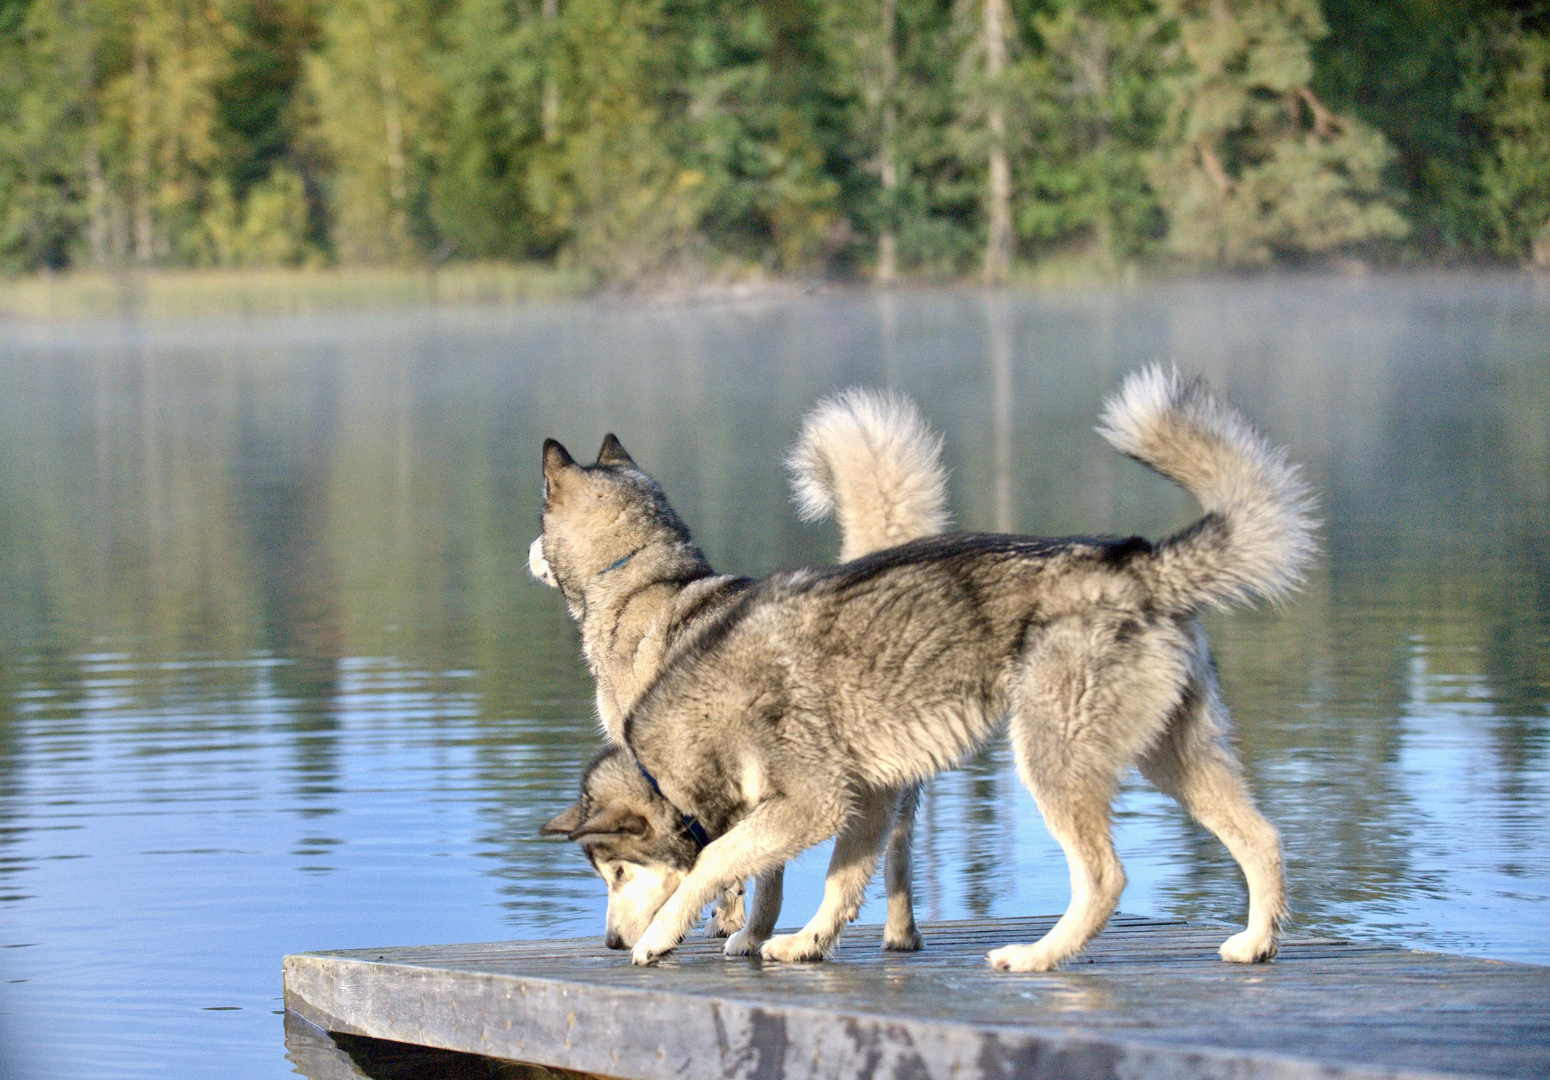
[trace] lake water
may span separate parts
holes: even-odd
[[[718,569],[750,574],[834,558],[836,533],[795,521],[778,460],[818,395],[855,382],[904,388],[946,435],[956,522],[969,529],[1162,535],[1192,520],[1188,498],[1104,445],[1091,429],[1102,396],[1136,365],[1159,359],[1208,376],[1304,463],[1322,502],[1324,554],[1305,591],[1280,609],[1213,618],[1209,626],[1254,790],[1285,838],[1296,929],[1550,964],[1550,285],[1516,277],[1269,281],[1037,296],[920,291],[662,307],[615,304],[150,324],[7,325],[0,336],[0,1074],[13,1078],[284,1077],[280,956],[302,950],[600,933],[603,892],[572,845],[537,839],[536,828],[566,803],[598,739],[576,637],[557,595],[528,578],[524,556],[537,528],[540,441],[551,434],[588,453],[610,429],[663,484]],[[926,919],[1059,912],[1068,897],[1065,866],[999,743],[931,788],[918,827],[919,909]],[[1135,778],[1116,809],[1129,912],[1232,922],[1243,918],[1244,890],[1226,851]],[[825,855],[815,852],[788,875],[786,922],[802,921],[818,901]]]

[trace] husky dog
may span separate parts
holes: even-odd
[[[700,639],[755,585],[749,579],[715,575],[654,481],[638,468],[611,433],[591,468],[579,466],[557,441],[544,444],[545,529],[529,550],[531,573],[561,591],[581,629],[584,654],[596,682],[598,712],[608,741],[621,748],[628,712],[676,655]],[[841,527],[843,560],[940,532],[946,523],[946,475],[940,463],[940,441],[905,398],[852,389],[820,403],[810,414],[788,462],[802,516],[812,521],[834,513]],[[578,840],[609,887],[606,941],[613,948],[631,947],[691,867],[708,838],[697,822],[672,812],[630,754],[604,751],[587,771],[591,789],[633,793],[634,798],[584,799],[548,823],[542,831]],[[884,947],[907,950],[921,947],[910,900],[909,844],[920,785],[910,784],[895,792],[887,864],[889,910]],[[783,862],[761,868],[752,919],[744,927],[741,879],[725,884],[707,932],[732,934],[725,949],[733,956],[750,953],[769,937],[780,909]]]
[[[857,911],[887,835],[895,793],[958,763],[1007,721],[1018,770],[1069,862],[1073,896],[1066,912],[1041,940],[992,950],[987,959],[1000,971],[1047,971],[1076,953],[1106,924],[1126,881],[1111,838],[1111,803],[1119,777],[1132,763],[1224,842],[1245,875],[1249,891],[1249,924],[1218,950],[1225,961],[1254,962],[1273,957],[1285,902],[1280,837],[1254,806],[1227,740],[1229,717],[1221,701],[1198,615],[1206,609],[1278,598],[1297,586],[1315,550],[1312,500],[1297,468],[1204,386],[1154,368],[1132,375],[1105,407],[1100,432],[1113,446],[1183,485],[1206,510],[1197,522],[1166,540],[959,535],[922,539],[835,567],[778,574],[746,587],[686,631],[621,721],[618,743],[589,770],[576,812],[630,825],[631,858],[644,865],[692,866],[633,945],[632,962],[647,965],[674,949],[707,903],[727,885],[766,873],[812,845],[837,836],[822,904],[801,932],[766,939],[760,955],[786,961],[821,959]],[[545,516],[544,552],[568,597],[607,564],[571,555],[572,499],[591,499],[588,475],[551,448],[544,463],[553,503]],[[687,842],[670,824],[693,817],[710,843]]]

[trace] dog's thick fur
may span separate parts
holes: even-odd
[[[1205,516],[1167,540],[962,535],[922,539],[832,568],[783,573],[743,587],[681,635],[619,725],[618,747],[587,773],[582,800],[599,818],[632,814],[655,822],[693,814],[713,838],[633,947],[632,961],[645,965],[672,950],[720,888],[766,872],[832,835],[837,838],[821,907],[801,932],[766,940],[760,953],[778,961],[824,957],[858,909],[887,835],[894,794],[959,762],[1007,721],[1017,767],[1069,862],[1073,894],[1067,912],[1037,944],[1011,944],[988,954],[998,970],[1046,971],[1079,951],[1111,915],[1126,881],[1111,839],[1110,806],[1120,775],[1133,764],[1224,842],[1245,874],[1249,890],[1249,926],[1221,945],[1223,959],[1248,963],[1272,957],[1285,902],[1279,835],[1253,805],[1226,739],[1228,725],[1197,616],[1205,609],[1281,596],[1296,586],[1315,549],[1310,498],[1295,467],[1202,385],[1153,369],[1133,375],[1103,412],[1101,432],[1114,446],[1180,483],[1203,504]],[[568,600],[607,563],[573,557],[568,537],[591,524],[573,501],[588,498],[588,480],[551,453],[544,549]],[[642,861],[678,858],[665,843],[642,842]],[[683,532],[662,531],[663,550],[692,550]],[[631,755],[655,776],[659,791],[641,781]],[[684,554],[685,574],[704,565]]]
[[[720,619],[754,583],[747,579],[714,575],[654,481],[638,469],[615,437],[608,435],[594,467],[583,468],[556,442],[545,444],[545,533],[529,549],[533,575],[560,588],[581,628],[584,653],[596,683],[598,711],[607,739],[621,747],[625,717],[677,652]],[[853,388],[822,402],[811,412],[787,461],[802,515],[812,521],[835,513],[841,528],[842,560],[940,532],[946,523],[946,476],[940,462],[941,442],[906,398]],[[582,800],[543,828],[579,840],[610,890],[606,940],[611,947],[632,946],[699,854],[680,817],[658,802],[649,807],[627,799]],[[921,945],[910,898],[910,839],[920,785],[912,783],[899,793],[887,860],[889,911],[884,947],[915,950]],[[756,891],[753,919],[744,927],[741,881],[726,886],[709,923],[709,933],[732,933],[726,949],[733,954],[751,953],[770,935],[781,905],[782,865],[765,868]],[[588,771],[589,789],[654,792],[631,758],[605,752]]]

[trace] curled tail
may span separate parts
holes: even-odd
[[[842,532],[841,561],[941,532],[947,524],[947,474],[940,461],[942,438],[929,428],[912,402],[901,394],[852,387],[821,401],[805,418],[801,435],[786,459],[802,520],[815,521],[835,514]]]
[[[1180,533],[1156,545],[1152,564],[1154,600],[1167,610],[1182,612],[1278,599],[1298,587],[1316,550],[1314,502],[1297,466],[1287,461],[1284,451],[1271,445],[1236,411],[1213,396],[1201,379],[1185,383],[1175,370],[1168,373],[1155,366],[1128,376],[1119,393],[1105,403],[1098,432],[1116,448],[1177,482],[1199,501],[1207,514]]]

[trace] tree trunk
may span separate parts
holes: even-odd
[[[1006,36],[1007,0],[983,0],[983,25],[986,82],[988,95],[987,128],[990,139],[988,159],[987,202],[988,230],[983,275],[986,284],[998,284],[1005,281],[1009,270],[1011,249],[1010,199],[1011,185],[1007,148],[1007,135],[1001,84],[1007,59]]]
[[[134,105],[133,160],[131,172],[134,258],[140,263],[151,261],[154,245],[154,228],[151,207],[151,144],[152,110],[149,50],[146,41],[147,30],[143,25],[134,32],[133,59]]]
[[[388,29],[386,16],[378,0],[369,5],[382,101],[384,131],[390,202],[390,216],[389,227],[394,257],[402,257],[407,251],[407,174],[401,103],[394,65],[387,38]]]
[[[88,215],[87,234],[89,257],[92,266],[100,268],[107,265],[109,246],[108,194],[102,166],[101,151],[94,130],[88,135],[84,164],[87,182],[88,202]]]
[[[881,48],[882,102],[880,160],[880,175],[884,198],[884,223],[879,237],[877,279],[879,283],[890,284],[897,278],[897,264],[895,226],[896,211],[895,204],[898,175],[894,143],[897,124],[897,112],[895,98],[897,0],[881,0]]]
[[[543,81],[541,104],[541,127],[544,141],[552,143],[558,138],[560,103],[558,85],[553,69],[553,42],[548,49],[550,62]],[[552,32],[554,23],[558,17],[558,0],[542,0],[541,14],[547,25],[547,29]]]

